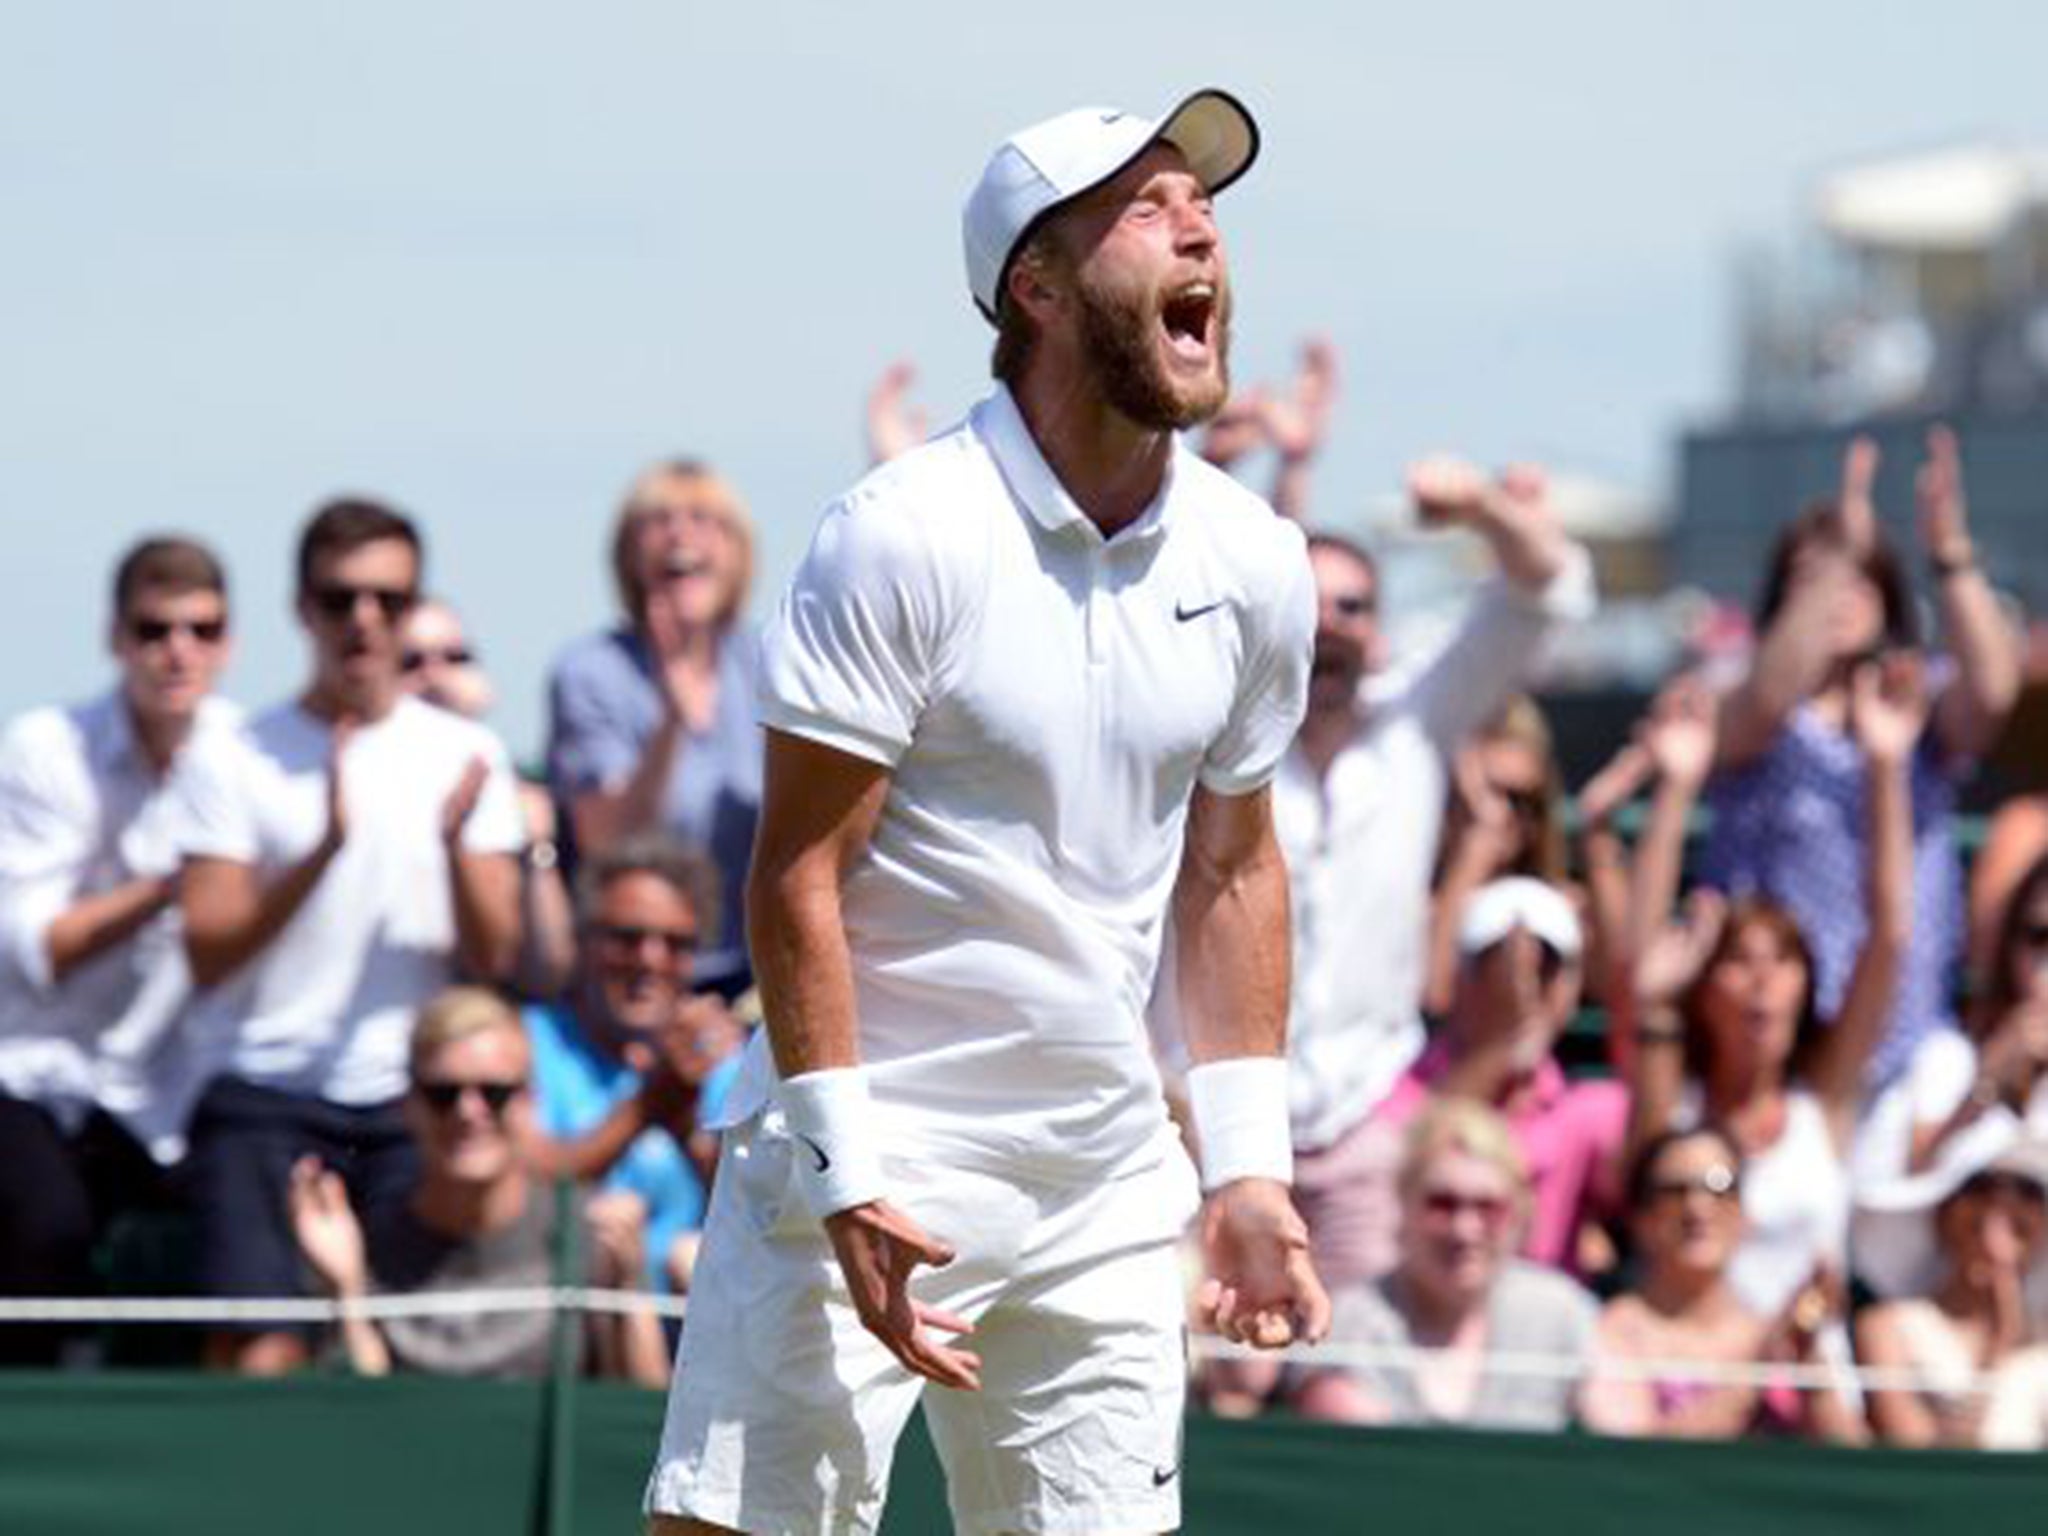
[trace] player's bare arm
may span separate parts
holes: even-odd
[[[1240,1110],[1253,1110],[1236,1078],[1251,1072],[1284,1088],[1290,942],[1287,877],[1274,829],[1270,790],[1228,797],[1198,788],[1191,802],[1183,861],[1173,898],[1182,1015],[1195,1071],[1190,1075],[1198,1123],[1213,1143],[1236,1134],[1230,1122]],[[1283,1176],[1268,1176],[1253,1152],[1242,1173],[1216,1159],[1235,1156],[1235,1149],[1205,1144],[1203,1237],[1211,1272],[1203,1301],[1224,1337],[1268,1349],[1321,1338],[1329,1325],[1329,1301],[1308,1260],[1307,1230],[1290,1199]],[[1274,1160],[1284,1163],[1287,1125],[1284,1113],[1271,1118],[1270,1132],[1280,1139]]]
[[[891,782],[886,767],[772,728],[767,733],[762,811],[747,895],[750,941],[775,1063],[785,1083],[860,1065],[852,969],[841,912],[841,884],[868,844]],[[874,1198],[821,1215],[862,1322],[908,1369],[944,1386],[977,1389],[979,1362],[971,1353],[937,1343],[928,1330],[968,1333],[966,1321],[913,1300],[907,1284],[918,1264],[944,1265],[953,1254],[886,1199]]]

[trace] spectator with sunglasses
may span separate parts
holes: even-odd
[[[686,1291],[717,1148],[710,1124],[738,1072],[743,1030],[721,996],[690,994],[694,959],[707,931],[715,931],[719,882],[708,860],[644,833],[587,862],[578,876],[578,963],[574,982],[562,1000],[525,1010],[536,1059],[538,1127],[553,1143],[542,1152],[543,1165],[637,1197],[647,1211],[648,1253],[653,1282]]]
[[[1795,1305],[1773,1320],[1747,1307],[1729,1282],[1729,1270],[1743,1235],[1741,1153],[1725,1130],[1707,1125],[1663,1133],[1641,1149],[1629,1176],[1627,1201],[1633,1242],[1630,1287],[1603,1307],[1598,1328],[1595,1372],[1584,1396],[1584,1426],[1604,1434],[1726,1440],[1762,1430],[1856,1444],[1866,1437],[1853,1393],[1833,1385],[1809,1392],[1761,1387],[1754,1381],[1719,1381],[1660,1362],[1711,1368],[1816,1363],[1819,1339],[1808,1312]]]
[[[1918,651],[1921,642],[1914,598],[1903,563],[1880,531],[1873,497],[1879,451],[1869,439],[1856,439],[1845,454],[1838,496],[1811,505],[1782,534],[1769,562],[1757,617],[1759,641],[1747,675],[1721,702],[1717,778],[1707,799],[1713,815],[1702,864],[1707,880],[1735,896],[1760,895],[1784,905],[1812,947],[1819,1007],[1826,1017],[1842,1011],[1865,931],[1859,885],[1868,850],[1863,805],[1867,761],[1851,725],[1851,677],[1862,663],[1886,651]],[[1977,560],[1967,517],[1959,444],[1948,428],[1934,429],[1917,477],[1920,538],[1949,659],[1929,669],[1933,703],[1909,764],[1913,828],[1912,925],[1891,1011],[1871,1065],[1873,1087],[1894,1083],[1921,1039],[1954,1026],[1952,991],[1964,940],[1962,880],[1954,833],[1955,791],[1968,764],[1994,746],[2018,693],[2020,650]],[[1896,1135],[1878,1135],[1858,1145],[1858,1176],[1878,1179],[1899,1172],[1904,1149]]]
[[[1430,1046],[1394,1086],[1378,1115],[1390,1128],[1402,1128],[1439,1097],[1465,1098],[1489,1105],[1503,1115],[1513,1132],[1528,1181],[1529,1204],[1519,1252],[1532,1261],[1582,1274],[1581,1241],[1592,1225],[1617,1207],[1627,1111],[1627,1093],[1617,1081],[1568,1082],[1553,1053],[1558,1039],[1578,1008],[1582,985],[1583,933],[1570,899],[1554,885],[1526,876],[1509,876],[1482,887],[1464,903],[1457,940],[1458,966],[1450,1007]]]
[[[289,1190],[292,1230],[299,1249],[329,1295],[348,1303],[377,1295],[413,1295],[546,1286],[559,1280],[556,1192],[531,1175],[523,1155],[533,1116],[532,1054],[517,1014],[495,992],[456,986],[421,1008],[410,1042],[408,1084],[400,1112],[420,1152],[419,1170],[402,1198],[358,1216],[343,1178],[310,1154],[292,1165]],[[342,1350],[354,1370],[366,1376],[408,1370],[469,1377],[539,1378],[551,1369],[553,1317],[543,1310],[444,1313],[377,1320],[351,1315],[340,1324]],[[642,1277],[642,1208],[631,1195],[604,1195],[583,1204],[578,1278],[598,1287],[637,1291]],[[581,1339],[585,1370],[656,1387],[668,1380],[667,1347],[658,1318],[650,1309],[589,1315]]]
[[[1411,1125],[1398,1179],[1402,1210],[1400,1261],[1391,1274],[1334,1292],[1330,1344],[1374,1346],[1388,1353],[1374,1362],[1304,1371],[1292,1392],[1297,1409],[1309,1418],[1368,1424],[1457,1424],[1479,1429],[1556,1430],[1573,1421],[1598,1311],[1592,1297],[1561,1273],[1513,1257],[1531,1203],[1527,1174],[1513,1133],[1498,1113],[1469,1099],[1445,1098],[1432,1103]],[[1494,1364],[1502,1356],[1547,1358],[1560,1368],[1534,1374]]]
[[[193,1071],[182,1020],[189,984],[177,934],[175,850],[165,833],[165,790],[176,760],[203,736],[232,729],[236,711],[212,692],[228,656],[227,577],[210,550],[183,538],[152,538],[129,548],[115,570],[108,642],[120,674],[113,688],[82,704],[37,709],[13,721],[0,736],[0,1296],[79,1295],[90,1289],[90,1256],[111,1219],[129,1207],[162,1203],[166,1196],[157,1162],[179,1155]],[[55,1328],[0,1328],[0,1362],[52,1364],[65,1341]]]
[[[351,498],[324,505],[304,528],[297,553],[298,613],[312,647],[312,675],[301,694],[190,750],[178,767],[174,797],[185,942],[206,1024],[224,1038],[225,1069],[202,1097],[192,1123],[191,1190],[198,1209],[200,1281],[216,1296],[285,1296],[297,1292],[300,1269],[284,1203],[292,1165],[309,1153],[339,1172],[365,1211],[409,1188],[417,1156],[399,1108],[406,1085],[406,1044],[416,1009],[461,976],[495,982],[509,975],[519,944],[517,851],[524,841],[505,749],[485,728],[407,696],[401,687],[399,626],[419,595],[423,547],[413,524],[382,504]],[[261,1327],[216,1334],[208,1346],[213,1363],[255,1373],[288,1369],[305,1358],[300,1336]]]
[[[1501,577],[1481,589],[1452,641],[1421,663],[1384,670],[1379,571],[1369,552],[1342,537],[1319,533],[1308,540],[1319,603],[1307,716],[1275,782],[1275,815],[1290,872],[1294,936],[1294,978],[1288,1035],[1296,1171],[1294,1194],[1310,1229],[1318,1272],[1333,1283],[1362,1279],[1386,1266],[1394,1149],[1370,1115],[1421,1053],[1431,887],[1453,756],[1526,678],[1556,626],[1592,612],[1591,561],[1560,527],[1539,474],[1518,469],[1494,481],[1454,461],[1431,461],[1412,470],[1409,491],[1424,526],[1468,529],[1492,549]]]

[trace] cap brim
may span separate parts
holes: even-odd
[[[1219,88],[1203,88],[1186,97],[1161,119],[1159,127],[1127,156],[1096,179],[1040,210],[1016,236],[997,276],[994,291],[999,298],[1016,255],[1048,220],[1083,196],[1119,176],[1160,142],[1169,143],[1181,153],[1192,172],[1212,197],[1243,177],[1259,154],[1262,140],[1254,118],[1236,96]],[[997,316],[976,297],[976,306],[991,324],[997,324]]]

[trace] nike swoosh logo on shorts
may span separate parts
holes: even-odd
[[[822,1173],[828,1170],[831,1165],[831,1159],[821,1145],[808,1135],[798,1132],[799,1139],[809,1148],[816,1160],[816,1171]]]
[[[1223,606],[1225,600],[1217,600],[1191,607],[1184,603],[1177,603],[1174,612],[1177,620],[1184,623],[1202,616]]]
[[[1155,1488],[1164,1487],[1175,1479],[1179,1474],[1180,1468],[1176,1466],[1168,1469],[1154,1468],[1152,1472],[1152,1483]]]

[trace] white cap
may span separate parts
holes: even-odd
[[[978,307],[994,323],[999,292],[1011,256],[1034,226],[1053,210],[1119,174],[1157,141],[1168,141],[1181,151],[1191,171],[1213,196],[1243,175],[1259,152],[1259,131],[1245,106],[1222,90],[1206,89],[1189,96],[1157,122],[1112,109],[1083,107],[1016,132],[995,151],[963,209],[963,237],[969,288]]]
[[[1458,946],[1461,956],[1475,956],[1499,943],[1519,927],[1566,959],[1577,959],[1582,947],[1580,923],[1569,899],[1547,882],[1524,876],[1513,876],[1492,881],[1473,894],[1466,905],[1458,931]]]

